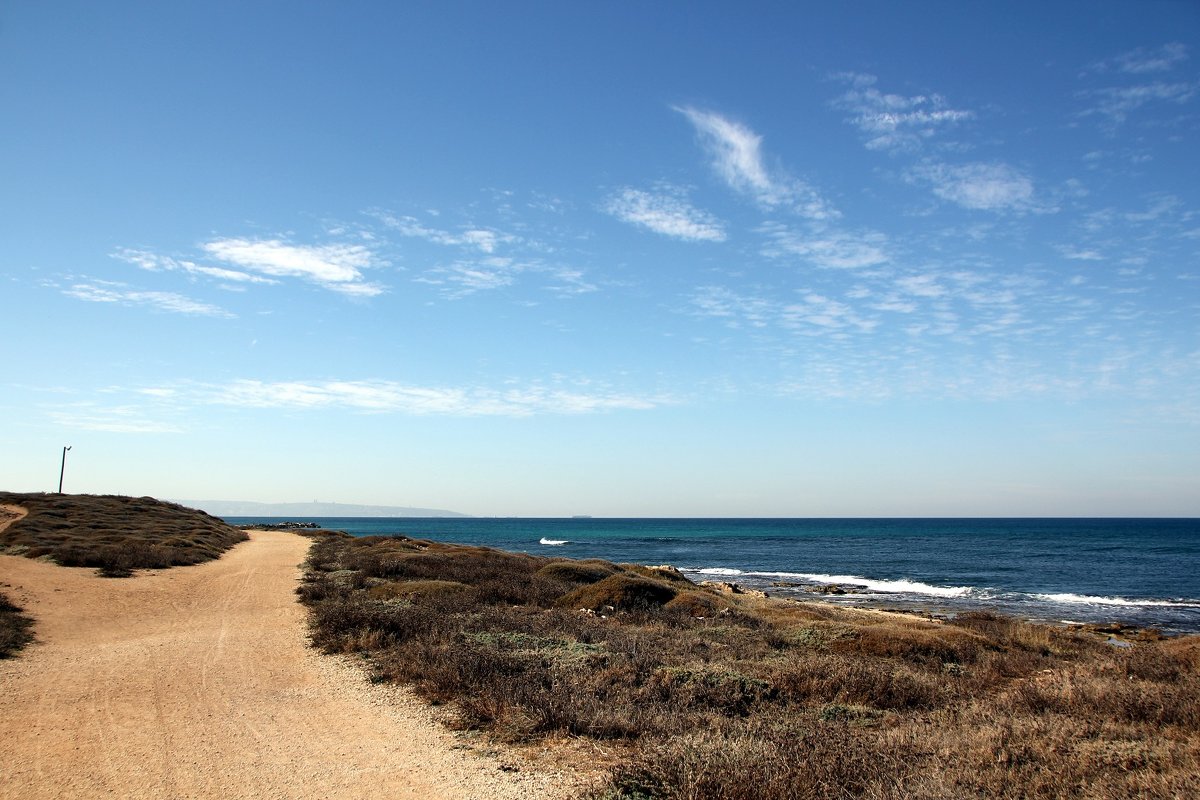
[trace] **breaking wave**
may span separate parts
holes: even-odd
[[[939,586],[905,579],[895,580],[881,580],[851,575],[837,575],[817,573],[767,572],[751,572],[729,568],[713,567],[694,570],[698,574],[734,577],[739,576],[758,578],[790,579],[816,584],[835,584],[859,587],[871,592],[895,594],[908,594],[937,597],[967,597],[975,590],[972,586]]]
[[[1082,595],[1071,593],[1039,593],[1032,596],[1038,599],[1049,602],[1069,604],[1111,606],[1122,607],[1159,607],[1200,608],[1200,603],[1192,601],[1172,600],[1129,599],[1120,597],[1113,597]]]

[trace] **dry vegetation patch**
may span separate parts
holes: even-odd
[[[0,659],[9,658],[15,655],[27,644],[33,640],[32,630],[33,620],[29,617],[22,613],[23,609],[12,602],[5,594],[0,594]]]
[[[595,561],[574,562],[403,538],[326,536],[315,541],[300,594],[311,609],[313,642],[328,651],[364,653],[376,679],[410,682],[430,701],[453,704],[462,726],[486,729],[503,740],[524,742],[570,736],[598,742],[617,759],[596,797],[632,798],[1021,797],[1200,796],[1200,646],[1196,639],[1141,642],[1117,649],[1093,634],[1026,624],[990,614],[968,614],[949,622],[727,593],[693,584],[673,570]]]
[[[0,552],[34,558],[46,557],[63,566],[93,567],[108,577],[126,577],[138,568],[161,568],[199,563],[213,559],[235,544],[248,538],[245,533],[204,512],[146,497],[75,495],[0,492],[0,504],[23,507],[29,513],[0,532]]]

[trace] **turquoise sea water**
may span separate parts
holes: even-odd
[[[990,609],[1026,618],[1057,621],[1119,621],[1181,633],[1200,633],[1200,519],[599,519],[425,518],[310,518],[324,528],[344,530],[355,535],[402,535],[559,557],[592,558],[647,564],[672,564],[696,580],[727,580],[782,596],[814,597],[804,588],[832,582],[860,593],[822,598],[834,603],[949,612],[971,609]],[[275,518],[229,517],[230,523],[277,522]]]

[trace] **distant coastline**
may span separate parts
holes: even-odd
[[[363,517],[370,518],[393,517],[447,517],[464,518],[470,516],[450,510],[428,508],[347,504],[331,502],[314,502],[268,503],[245,501],[213,500],[174,500],[179,504],[204,511],[209,514],[220,517],[297,517],[306,519],[317,517]]]

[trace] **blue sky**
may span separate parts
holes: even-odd
[[[9,3],[0,8],[0,286],[3,292],[0,487],[52,491],[68,444],[66,489],[192,499],[311,500],[435,507],[482,515],[778,516],[971,515],[1200,515],[1200,6],[1187,3],[723,3],[117,3]]]

